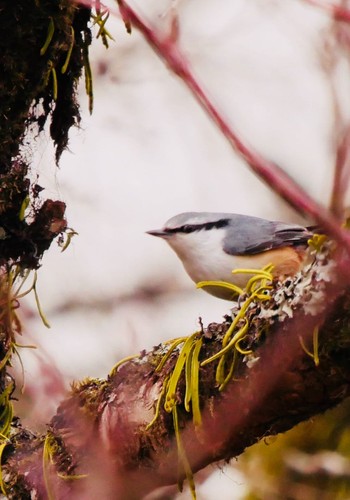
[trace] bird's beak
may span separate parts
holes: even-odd
[[[167,231],[163,230],[149,230],[151,231],[146,231],[146,234],[149,234],[158,237],[163,237],[169,236],[169,233]]]

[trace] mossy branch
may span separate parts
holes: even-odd
[[[271,284],[270,301],[250,300],[249,307],[244,307],[247,297],[239,297],[231,315],[221,324],[212,323],[192,335],[158,345],[151,350],[129,358],[116,366],[106,380],[87,380],[75,385],[69,397],[63,402],[49,426],[50,447],[48,455],[48,437],[30,435],[21,428],[12,430],[11,443],[3,451],[3,482],[9,498],[17,498],[34,490],[47,495],[45,483],[50,485],[50,492],[57,498],[89,491],[98,483],[103,492],[118,498],[137,498],[162,485],[182,482],[207,464],[237,456],[247,447],[264,437],[285,431],[306,419],[338,404],[350,393],[350,339],[349,332],[350,310],[350,293],[339,284],[333,261],[323,255],[293,279]],[[235,336],[229,330],[242,309],[247,327],[244,333],[244,343],[230,353],[235,362],[231,375],[222,391],[218,381],[217,368],[223,355],[214,358]],[[50,464],[43,469],[42,453],[45,442]],[[230,363],[225,362],[225,375],[231,372]],[[316,344],[314,334],[316,327],[318,332]]]

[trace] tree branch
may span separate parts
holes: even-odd
[[[3,470],[8,498],[24,498],[34,491],[43,499],[48,489],[59,499],[93,492],[103,484],[103,495],[107,493],[119,498],[138,498],[157,487],[183,481],[186,475],[186,460],[194,473],[214,461],[229,460],[263,437],[285,431],[298,423],[339,403],[350,393],[349,336],[350,295],[335,278],[333,260],[325,260],[323,256],[292,280],[274,283],[269,299],[252,301],[243,318],[249,326],[239,349],[252,354],[238,356],[232,378],[223,390],[219,390],[217,379],[218,358],[215,362],[202,363],[223,349],[223,339],[233,321],[229,316],[223,324],[212,324],[195,335],[201,340],[199,378],[199,396],[202,424],[193,422],[194,412],[186,410],[187,377],[183,370],[175,388],[173,406],[164,389],[181,356],[181,346],[172,350],[169,341],[120,365],[106,380],[88,380],[75,385],[69,398],[63,402],[51,422],[46,436],[33,436],[20,428],[11,439],[11,445],[6,448]],[[312,346],[311,335],[319,327],[319,347],[312,358],[303,345]],[[174,427],[174,407],[180,424],[180,437],[185,454],[182,458]],[[233,320],[243,309],[249,297],[243,295],[234,306]],[[157,405],[160,413],[154,421]],[[43,449],[47,455],[42,461]],[[171,350],[170,356],[163,358]]]

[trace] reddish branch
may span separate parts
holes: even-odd
[[[335,168],[334,180],[332,190],[331,201],[330,205],[334,214],[341,220],[344,215],[344,203],[349,183],[350,173],[350,125],[344,131],[337,149],[336,163]]]

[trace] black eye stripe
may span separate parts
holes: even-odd
[[[167,227],[166,232],[170,234],[179,233],[186,233],[184,234],[191,233],[196,231],[205,230],[209,230],[213,228],[219,228],[217,229],[227,226],[229,223],[229,219],[222,219],[218,221],[199,224],[186,224],[182,226],[175,228],[168,228]]]
[[[203,225],[205,230],[208,230],[214,228],[218,228],[226,227],[229,223],[229,219],[221,219],[221,220],[214,222],[208,223]]]

